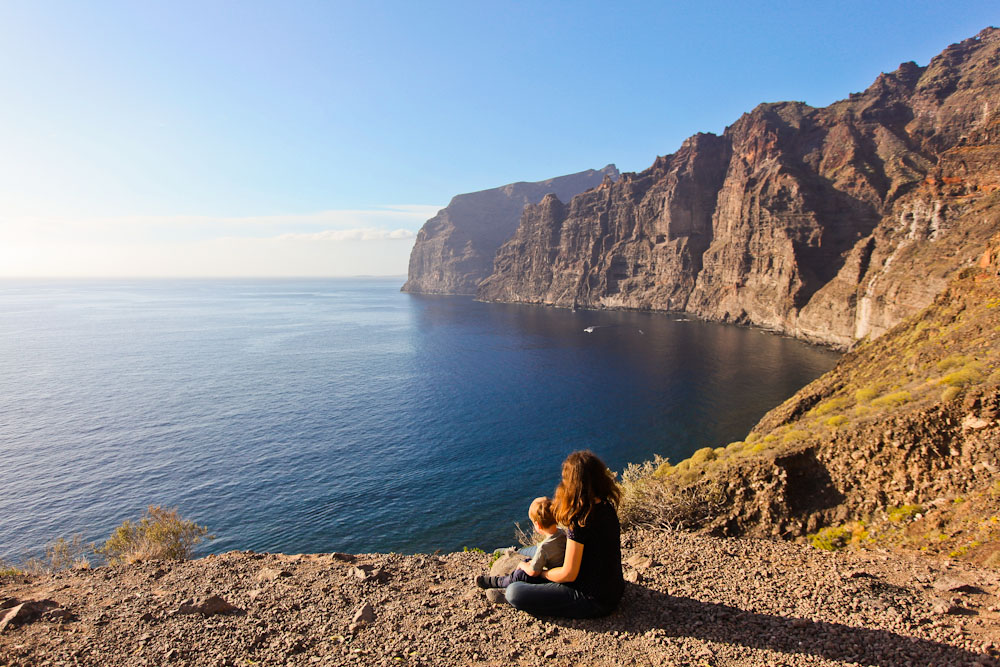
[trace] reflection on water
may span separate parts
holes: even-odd
[[[8,450],[0,472],[0,556],[16,557],[56,536],[79,530],[89,539],[101,539],[123,518],[134,517],[150,502],[178,507],[219,535],[211,550],[247,548],[264,551],[426,551],[507,545],[531,498],[552,491],[567,452],[591,447],[615,470],[660,453],[676,461],[703,446],[719,446],[742,437],[762,415],[836,362],[835,353],[755,330],[683,320],[667,315],[617,311],[577,311],[475,302],[469,298],[400,294],[397,281],[373,280],[0,282],[0,439]]]

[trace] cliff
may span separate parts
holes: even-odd
[[[499,246],[510,238],[517,226],[525,205],[538,203],[548,192],[567,200],[575,195],[598,185],[606,178],[612,180],[618,177],[618,169],[612,164],[598,170],[589,170],[537,182],[520,182],[482,191],[454,196],[446,208],[425,223],[419,232],[410,256],[408,279],[401,291],[407,292],[445,294],[475,294],[478,283],[492,272],[494,257]]]
[[[676,465],[663,463],[637,484],[656,495],[662,507],[679,507],[677,499],[685,499],[687,513],[673,517],[673,521],[721,535],[749,535],[810,540],[825,547],[859,546],[902,547],[1000,567],[1000,295],[1000,238],[997,234],[974,265],[963,270],[926,308],[875,340],[865,342],[841,359],[835,368],[768,413],[744,440],[713,449],[704,449]]]
[[[905,62],[894,72],[880,75],[866,91],[821,109],[797,102],[760,105],[727,128],[722,136],[700,133],[641,173],[632,173],[568,200],[551,195],[526,208],[514,236],[497,251],[494,273],[481,283],[477,294],[481,300],[584,307],[684,311],[706,319],[755,325],[844,348],[867,336],[877,336],[926,305],[944,288],[951,272],[972,262],[1000,223],[996,194],[1000,185],[1000,30],[987,28],[976,37],[951,46],[924,67]]]

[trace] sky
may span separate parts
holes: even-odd
[[[79,276],[295,276],[402,275],[419,226],[457,194],[616,164],[623,171],[640,171],[698,131],[719,133],[760,102],[798,100],[821,107],[867,87],[878,74],[911,59],[922,65],[946,47],[1000,22],[1000,2],[990,1],[688,2],[541,2],[215,1],[0,0],[0,277]]]

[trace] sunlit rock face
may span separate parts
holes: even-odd
[[[879,335],[932,300],[955,270],[974,261],[1000,223],[1000,30],[988,28],[975,37],[951,46],[924,67],[905,62],[893,73],[881,74],[867,91],[820,109],[793,102],[760,105],[727,128],[722,136],[700,133],[641,173],[629,173],[570,199],[550,197],[525,209],[518,230],[497,252],[493,273],[478,286],[479,299],[565,306],[683,311],[708,319],[755,325],[844,348],[860,338]]]
[[[478,283],[492,272],[494,255],[499,247],[512,236],[517,227],[522,212],[526,205],[539,202],[549,192],[566,200],[581,192],[599,185],[604,179],[615,180],[618,176],[618,169],[612,164],[598,170],[590,170],[537,182],[519,182],[497,188],[455,196],[447,207],[425,223],[418,235],[410,257],[408,279],[402,289],[406,292],[445,294],[475,294]]]

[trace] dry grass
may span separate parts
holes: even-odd
[[[176,509],[166,509],[150,505],[145,515],[137,523],[127,520],[118,526],[98,552],[106,556],[111,564],[127,564],[145,560],[184,560],[189,558],[195,546],[205,539],[213,539],[208,534],[208,529],[180,516]]]

